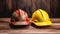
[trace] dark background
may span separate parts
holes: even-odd
[[[60,18],[60,0],[0,0],[0,18],[3,18],[1,17],[6,18],[4,17],[8,18],[6,17],[11,17],[13,12],[18,9],[20,9],[25,10],[28,14],[30,18],[32,14],[36,9],[40,9],[38,8],[46,10],[50,17],[51,18]]]

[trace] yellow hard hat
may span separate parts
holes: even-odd
[[[42,10],[43,9],[39,9],[35,11],[34,12],[32,16],[31,22],[35,24],[37,26],[48,26],[52,25],[52,23],[49,18],[49,16],[46,11]]]

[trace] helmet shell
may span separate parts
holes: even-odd
[[[20,9],[16,10],[12,15],[11,19],[11,23],[14,25],[29,25],[30,21],[29,22],[28,14],[24,11]]]
[[[49,16],[47,12],[41,9],[39,9],[35,11],[34,12],[32,16],[32,20],[31,18],[32,23],[33,23],[37,26],[48,26],[52,25],[52,23],[49,18]]]

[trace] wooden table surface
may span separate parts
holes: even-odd
[[[40,27],[34,26],[30,24],[30,25],[22,28],[16,29],[12,29],[9,27],[10,19],[11,18],[0,18],[0,34],[60,34],[60,22],[59,24],[60,20],[59,18],[51,18],[52,23],[53,22],[52,26],[46,27]]]

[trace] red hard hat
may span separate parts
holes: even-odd
[[[11,23],[14,25],[29,25],[30,21],[29,22],[28,14],[24,11],[20,9],[16,10],[13,14],[11,18]]]

